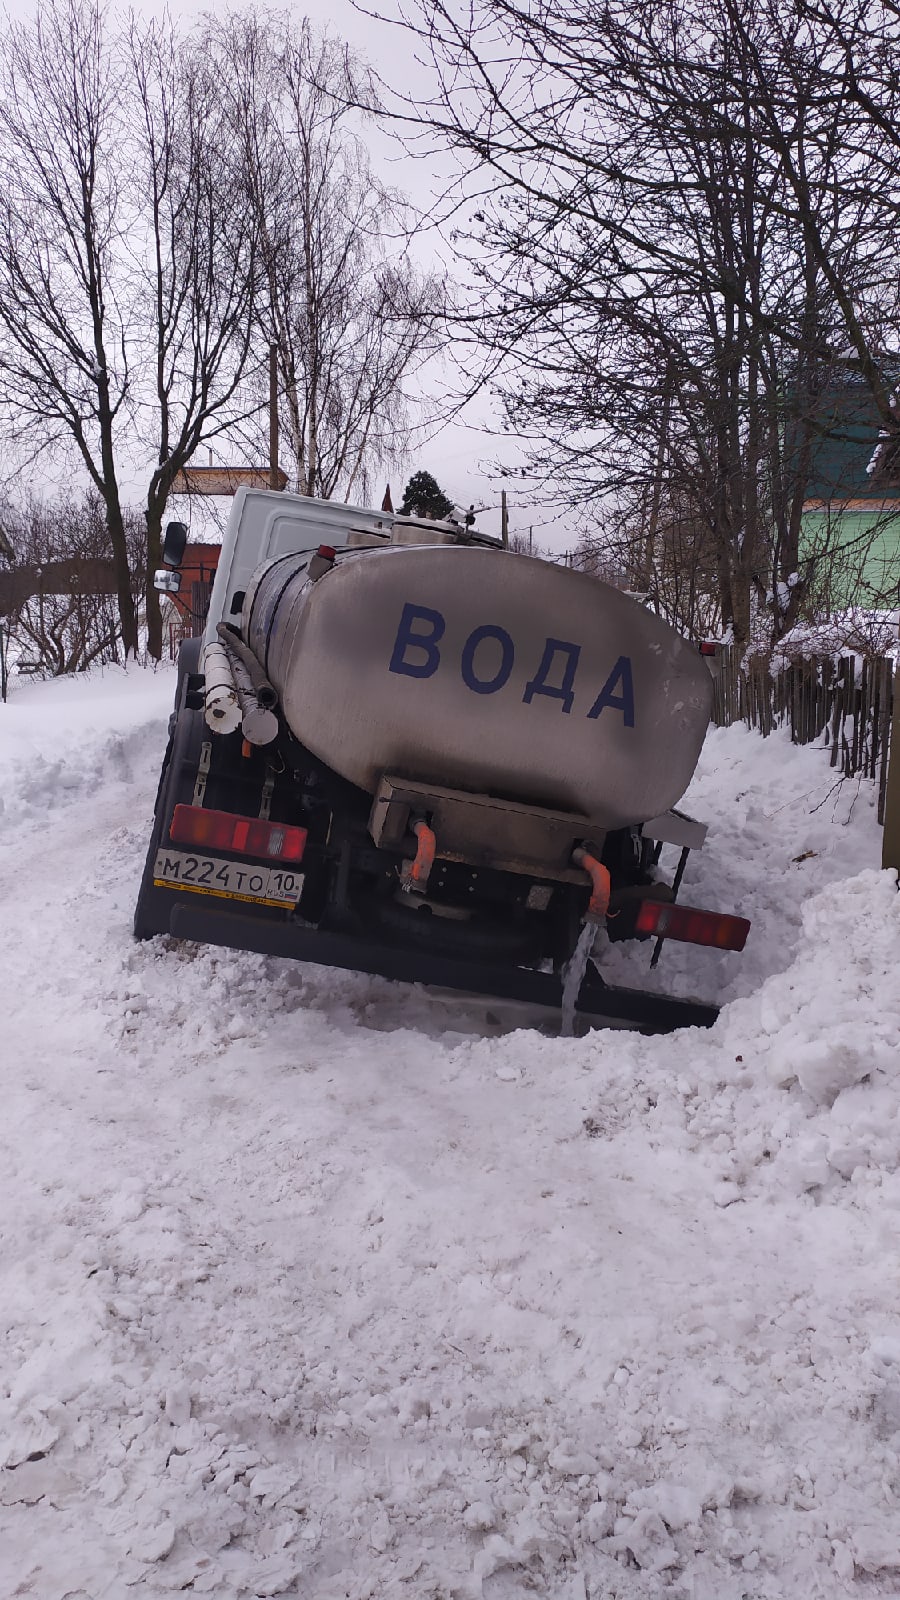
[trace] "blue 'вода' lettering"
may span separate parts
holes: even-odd
[[[515,648],[512,638],[507,631],[497,625],[484,625],[477,628],[471,633],[464,646],[461,659],[461,673],[464,682],[469,689],[480,694],[493,694],[506,685],[512,672],[515,658]],[[476,675],[474,662],[476,653],[480,645],[490,638],[500,644],[501,658],[497,673],[491,678],[481,678]]]
[[[438,646],[446,630],[446,620],[438,610],[406,603],[403,608],[390,662],[390,672],[422,679],[429,678],[437,672],[441,659]],[[473,630],[463,646],[460,665],[463,682],[473,693],[495,694],[509,682],[515,662],[515,646],[511,635],[499,625],[485,624]],[[524,686],[523,703],[530,704],[537,695],[560,701],[565,714],[570,714],[574,703],[574,683],[581,652],[581,645],[548,636],[536,675]],[[635,701],[631,659],[624,655],[619,657],[587,715],[588,720],[596,720],[606,708],[621,711],[625,728],[635,726]],[[481,646],[491,639],[500,647],[500,660],[493,677],[481,677],[476,671],[476,656]],[[561,680],[557,685],[551,681],[558,655],[561,662]]]
[[[580,645],[547,637],[542,660],[533,679],[526,685],[522,703],[530,703],[537,694],[561,701],[565,713],[570,713],[574,702],[574,690],[573,685],[581,650]],[[561,684],[557,686],[550,684],[548,680],[557,652],[566,658]]]
[[[389,671],[422,679],[430,677],[436,672],[440,662],[440,654],[437,645],[444,633],[446,625],[444,617],[438,611],[406,603],[403,609],[395,641]],[[422,622],[429,628],[429,632],[413,632],[414,622]],[[422,652],[423,660],[407,660],[408,651]]]
[[[587,716],[595,720],[606,707],[622,711],[624,726],[632,729],[635,720],[633,679],[630,657],[620,656]],[[621,683],[621,692],[618,696],[613,692]]]

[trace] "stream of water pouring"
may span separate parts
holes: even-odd
[[[581,988],[597,930],[593,923],[585,922],[573,952],[564,969],[561,1014],[561,1036],[571,1038],[574,1034],[576,1003]]]

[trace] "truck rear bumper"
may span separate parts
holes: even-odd
[[[552,973],[438,954],[403,944],[322,931],[301,923],[225,911],[203,904],[201,896],[177,897],[174,892],[157,891],[155,908],[160,914],[158,931],[182,939],[368,973],[403,982],[419,983],[543,1007],[558,1014],[563,1002],[561,979]],[[575,1013],[584,1026],[625,1026],[659,1034],[690,1026],[711,1027],[717,1019],[719,1009],[706,1003],[608,986],[589,963]]]

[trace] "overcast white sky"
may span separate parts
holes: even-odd
[[[573,522],[556,509],[529,505],[526,488],[493,476],[491,466],[497,460],[516,470],[522,454],[515,442],[498,437],[491,429],[499,427],[499,415],[487,394],[470,405],[462,417],[442,429],[391,477],[395,504],[410,472],[422,468],[431,471],[456,504],[489,508],[479,520],[485,532],[499,532],[500,490],[507,487],[511,530],[526,533],[533,526],[535,543],[556,552],[572,548],[577,536]],[[316,25],[349,42],[389,84],[407,89],[424,75],[415,58],[414,41],[403,29],[365,14],[347,0],[309,0],[293,9],[306,14]],[[447,180],[452,165],[403,151],[386,137],[374,135],[371,154],[382,179],[405,194],[419,210],[426,211]],[[161,0],[136,0],[134,9],[147,16],[160,16],[167,10],[187,25],[206,11],[223,9],[203,0],[183,0],[168,6]],[[432,234],[420,255],[450,269],[453,257],[448,245]],[[35,10],[31,0],[7,0],[4,10],[9,17],[25,18]],[[453,373],[436,371],[432,380],[436,389],[456,380]],[[388,17],[398,14],[394,0],[374,0]]]

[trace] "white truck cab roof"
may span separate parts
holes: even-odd
[[[363,548],[389,544],[437,544],[476,543],[497,546],[501,541],[477,533],[462,522],[435,521],[294,494],[243,487],[237,490],[227,525],[211,595],[204,642],[215,637],[218,622],[231,620],[233,598],[245,591],[257,567],[280,556],[316,549],[321,543],[337,548]]]

